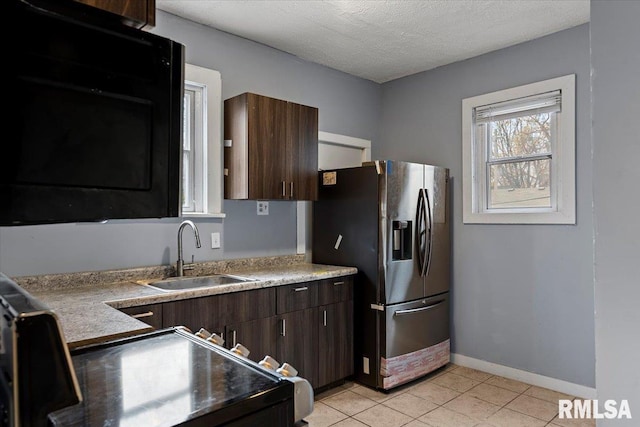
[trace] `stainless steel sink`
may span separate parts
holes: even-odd
[[[253,279],[230,275],[209,275],[211,276],[189,277],[178,277],[165,279],[154,281],[138,281],[137,283],[145,285],[163,291],[169,291],[186,290],[198,288],[214,287],[224,285],[246,282],[256,281]]]

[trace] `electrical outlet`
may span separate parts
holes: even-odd
[[[269,215],[269,202],[267,201],[257,201],[257,215]]]
[[[218,232],[214,232],[212,233],[211,234],[211,248],[213,249],[217,249],[221,247],[220,238],[220,233]]]

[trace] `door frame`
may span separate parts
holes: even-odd
[[[360,148],[362,151],[362,162],[366,162],[371,160],[371,141],[369,140],[343,135],[320,131],[318,133],[318,144],[324,143],[327,144],[347,147],[352,148]]]
[[[298,201],[296,206],[297,210],[296,216],[297,254],[305,254],[307,261],[311,262],[311,211],[310,202]],[[362,151],[362,162],[367,162],[371,160],[371,140],[327,132],[318,131],[318,144],[322,143],[353,148],[360,148]]]

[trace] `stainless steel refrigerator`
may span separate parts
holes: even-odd
[[[424,375],[446,364],[450,359],[449,333],[450,243],[449,170],[441,167],[387,160],[368,163],[360,167],[321,171],[319,197],[313,207],[312,257],[314,263],[355,266],[359,271],[354,289],[354,362],[356,380],[366,385],[381,389],[390,389]]]

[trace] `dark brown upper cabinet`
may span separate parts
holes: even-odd
[[[155,13],[156,9],[155,0],[75,0],[75,1],[105,10],[121,16],[123,24],[141,29],[149,29],[155,27]]]
[[[318,117],[318,109],[251,93],[244,93],[225,101],[224,132],[225,146],[224,153],[225,181],[224,194],[226,199],[279,200],[317,200]]]

